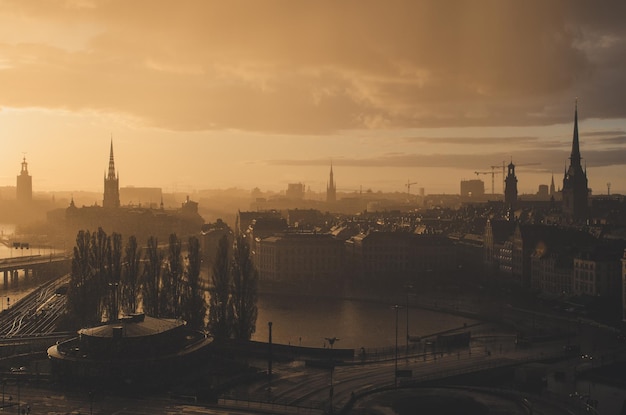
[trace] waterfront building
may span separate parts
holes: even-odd
[[[353,272],[355,280],[386,282],[398,281],[405,282],[410,279],[433,273],[443,273],[457,270],[457,248],[448,237],[437,235],[417,235],[406,232],[370,232],[366,234],[359,234],[346,241],[346,248],[347,266]]]
[[[344,267],[343,241],[336,239],[330,234],[322,234],[311,232],[289,232],[258,239],[257,246],[257,266],[260,281],[303,283],[307,284],[323,282],[335,283],[340,281]]]

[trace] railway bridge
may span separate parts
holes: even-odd
[[[51,274],[56,275],[61,275],[69,272],[71,264],[71,259],[64,254],[51,254],[49,255],[34,255],[11,258],[0,259],[0,275],[3,275],[3,288],[7,289],[10,285],[15,286],[18,282],[19,271],[23,271],[25,280]]]

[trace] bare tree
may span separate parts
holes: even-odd
[[[188,249],[187,264],[185,273],[186,277],[186,284],[181,303],[181,313],[189,328],[200,330],[204,328],[207,308],[204,296],[204,291],[200,281],[201,259],[200,247],[198,238],[194,237],[190,237],[188,243]]]
[[[120,301],[119,296],[122,267],[122,235],[114,232],[111,236],[106,238],[107,249],[105,281],[108,295],[103,296],[106,303],[106,313],[109,321],[116,321],[119,317],[119,305]]]
[[[159,306],[161,293],[161,278],[162,254],[158,247],[158,240],[154,237],[150,237],[148,241],[145,259],[146,261],[142,278],[142,291],[143,309],[146,314],[155,317],[159,317],[161,311]]]
[[[131,314],[137,312],[139,304],[138,300],[140,288],[139,282],[141,258],[142,251],[138,246],[136,237],[134,235],[129,237],[128,241],[125,248],[125,253],[123,262],[122,285],[122,295],[121,308],[125,314]]]
[[[215,339],[226,339],[230,338],[232,323],[231,325],[230,286],[231,268],[229,254],[228,239],[225,234],[219,241],[211,278],[211,285],[209,288],[210,299],[209,300],[209,316],[208,329]]]
[[[180,317],[180,303],[183,284],[183,260],[181,252],[182,248],[180,239],[174,234],[170,234],[169,238],[168,253],[167,260],[165,264],[165,271],[162,280],[162,286],[164,295],[161,298],[162,309],[165,313],[164,316],[172,318],[176,318]]]
[[[90,257],[91,253],[91,232],[82,230],[78,232],[76,239],[76,245],[73,250],[72,266],[68,291],[68,312],[75,320],[79,326],[86,326],[99,322],[99,299],[95,287],[95,274],[92,262]]]
[[[232,271],[231,289],[233,324],[233,335],[236,339],[243,340],[249,340],[256,329],[258,289],[258,273],[252,261],[249,243],[245,235],[239,235],[236,240],[234,247],[234,257]]]

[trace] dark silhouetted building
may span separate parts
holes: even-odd
[[[336,201],[336,184],[334,180],[334,176],[333,171],[332,164],[331,162],[329,181],[327,185],[326,197],[326,201],[330,203],[332,203]]]
[[[300,200],[304,198],[305,192],[305,188],[304,184],[300,183],[289,183],[288,186],[286,193],[286,197],[289,199],[294,200]]]
[[[116,174],[115,169],[113,149],[112,139],[111,141],[110,150],[109,166],[108,169],[108,174],[105,174],[104,181],[104,187],[103,208],[116,208],[120,207],[119,184],[119,175]]]
[[[475,179],[477,180],[464,180],[460,182],[460,191],[461,197],[468,198],[483,198],[485,194],[484,181]]]
[[[80,382],[95,380],[114,384],[125,383],[129,385],[136,382],[142,385],[146,382],[172,383],[179,376],[188,376],[199,364],[206,355],[211,340],[202,333],[188,329],[184,321],[171,319],[158,319],[140,314],[136,314],[95,327],[81,329],[76,337],[56,344],[48,349],[48,356],[51,363],[53,375],[61,381]]]
[[[577,120],[577,106],[576,104],[575,113],[574,128],[571,155],[570,156],[570,166],[565,172],[563,181],[562,198],[562,212],[565,219],[575,222],[580,222],[586,220],[588,216],[588,182],[587,175],[581,164],[581,158],[579,146],[579,138]]]
[[[515,174],[515,165],[511,162],[508,167],[507,175],[505,179],[505,207],[508,209],[514,210],[516,207],[518,197],[517,184],[517,178]]]
[[[21,170],[20,175],[17,176],[16,191],[16,197],[18,202],[24,203],[28,203],[32,201],[32,176],[29,175],[28,170],[28,165],[24,157],[21,166]]]

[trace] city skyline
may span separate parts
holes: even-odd
[[[0,186],[14,186],[24,152],[33,180],[33,191],[101,191],[112,136],[121,186],[161,187],[166,191],[186,191],[235,187],[277,192],[298,181],[323,194],[332,161],[338,192],[365,189],[405,193],[407,180],[431,193],[458,194],[460,180],[483,179],[486,192],[491,192],[491,176],[473,174],[514,160],[520,194],[536,193],[539,184],[549,184],[552,173],[558,189],[570,155],[574,116],[574,101],[578,96],[580,149],[593,194],[606,194],[608,182],[612,193],[626,193],[626,179],[623,174],[626,155],[625,55],[626,31],[619,20],[625,6],[615,0],[600,9],[585,1],[538,3],[494,2],[395,2],[384,4],[358,2],[289,4],[282,2],[189,2],[180,7],[170,2],[150,2],[150,14],[145,3],[73,1],[38,3],[5,1],[0,7],[0,132]],[[501,193],[502,176],[496,176],[495,193]]]

